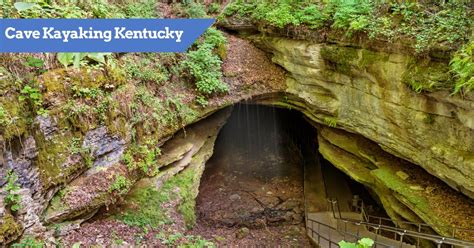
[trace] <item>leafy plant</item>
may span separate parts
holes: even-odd
[[[196,97],[196,103],[198,104],[202,107],[207,107],[208,103],[209,103],[207,99],[203,96],[200,95]]]
[[[161,151],[155,144],[149,143],[148,144],[138,145],[131,146],[124,154],[122,157],[122,161],[126,164],[129,170],[141,169],[145,174],[150,175],[154,175],[159,172],[157,167],[156,169],[156,161],[157,157],[161,154]]]
[[[87,65],[89,61],[93,61],[98,63],[101,65],[105,65],[111,62],[107,60],[107,56],[111,56],[111,53],[58,53],[57,56],[58,61],[65,67],[67,67],[72,64],[74,68],[80,68],[81,65]]]
[[[192,1],[189,3],[184,5],[185,7],[185,12],[187,17],[192,18],[203,18],[207,17],[206,9],[205,8],[202,4]]]
[[[21,95],[19,97],[20,102],[21,101],[28,101],[32,106],[38,115],[46,116],[48,112],[42,107],[43,103],[43,97],[39,89],[38,88],[34,88],[28,85],[27,85],[20,91]]]
[[[32,237],[28,237],[21,239],[19,243],[16,243],[11,246],[11,247],[16,248],[43,248],[44,246],[43,242],[39,241]]]
[[[125,177],[121,175],[117,175],[119,176],[116,176],[115,180],[111,186],[110,186],[109,190],[110,194],[112,192],[116,192],[120,194],[125,194],[132,185],[132,182],[128,179]]]
[[[304,25],[313,28],[320,28],[329,27],[345,31],[349,36],[356,32],[367,32],[370,38],[395,39],[410,39],[414,41],[410,44],[419,54],[439,45],[447,45],[455,47],[461,42],[465,42],[469,37],[470,31],[474,21],[470,16],[470,7],[467,3],[451,2],[440,5],[429,3],[405,2],[387,4],[383,1],[365,0],[338,0],[316,1],[311,0],[303,1],[292,0],[254,1],[236,0],[228,4],[220,18],[224,16],[236,16],[242,18],[249,18],[254,21],[262,22],[281,28],[291,25],[296,26]]]
[[[213,14],[218,13],[220,9],[220,4],[218,3],[211,3],[208,7],[208,13]]]
[[[150,0],[141,0],[137,1],[127,1],[127,3],[121,6],[122,10],[127,18],[155,18],[159,16],[157,16],[156,5],[156,1]]]
[[[228,87],[222,80],[221,63],[222,63],[219,57],[212,52],[214,47],[210,44],[202,44],[197,50],[188,52],[187,58],[183,63],[183,65],[190,73],[195,79],[195,84],[198,92],[204,95],[211,95],[215,93],[223,93],[228,91]]]
[[[154,83],[158,85],[161,85],[169,79],[169,74],[167,70],[157,61],[153,59],[143,58],[138,61],[126,60],[126,72],[129,78],[137,80],[143,83]]]
[[[353,243],[344,241],[341,241],[338,243],[341,248],[369,248],[373,246],[374,242],[372,239],[368,238],[361,238],[357,243]]]
[[[469,92],[474,89],[474,42],[472,41],[466,45],[457,52],[453,57],[450,62],[451,72],[454,73],[455,81],[454,89],[453,94],[460,93],[464,94]]]
[[[21,201],[21,196],[16,192],[20,189],[20,185],[17,183],[18,177],[13,171],[14,170],[9,170],[6,176],[6,182],[7,182],[4,189],[7,194],[6,195],[4,199],[6,208],[10,208],[10,210],[14,212],[18,211],[21,207],[20,203]]]
[[[87,17],[86,12],[71,2],[63,2],[60,4],[52,1],[42,0],[38,0],[33,3],[27,2],[17,2],[13,4],[14,11],[8,13],[8,15],[4,15],[4,17],[11,17],[34,18],[83,18]],[[8,3],[9,6],[12,3]]]

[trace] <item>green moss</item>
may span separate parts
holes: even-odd
[[[196,223],[195,204],[195,198],[196,196],[195,191],[197,190],[195,187],[197,183],[199,183],[200,178],[196,177],[197,173],[193,168],[188,168],[174,177],[169,181],[170,184],[175,185],[180,188],[179,194],[180,194],[181,201],[178,207],[178,210],[183,217],[188,228],[192,228]]]
[[[87,68],[83,68],[79,70],[62,68],[48,71],[41,76],[40,80],[47,93],[59,93],[64,94],[74,87],[81,88],[97,89],[102,87],[107,89],[116,87],[126,82],[124,73],[118,69],[107,68],[107,70],[103,70]]]
[[[130,208],[114,217],[122,221],[126,224],[132,226],[138,226],[144,228],[148,227],[155,228],[162,224],[170,222],[169,218],[166,214],[166,210],[161,206],[165,203],[171,200],[172,192],[168,189],[163,189],[159,191],[153,186],[148,186],[144,187],[135,187],[128,195],[126,201],[128,205],[129,202],[131,206],[138,206],[135,208]]]
[[[450,88],[449,84],[450,78],[449,72],[449,68],[447,64],[438,62],[432,62],[428,60],[412,59],[408,64],[407,69],[402,76],[402,82],[406,84],[417,93],[424,91],[430,92],[441,89],[446,89]]]
[[[369,51],[371,50],[362,49],[361,51],[360,58],[358,62],[358,66],[361,70],[362,69],[369,67],[374,64],[381,62],[385,62],[389,60],[389,54],[379,52]]]
[[[0,123],[0,131],[2,134],[5,141],[14,137],[19,137],[27,133],[27,128],[29,120],[32,120],[27,116],[28,112],[24,108],[22,104],[18,100],[18,96],[14,94],[0,97],[0,107],[2,110],[2,117]]]
[[[72,137],[69,133],[65,133],[60,136],[55,136],[50,140],[46,140],[41,134],[37,134],[35,138],[38,149],[38,155],[36,160],[36,164],[39,169],[42,184],[45,189],[58,184],[66,182],[70,175],[85,166],[83,162],[80,162],[76,164],[72,164],[65,168],[63,165],[67,158],[71,155],[70,146],[72,143]]]
[[[0,244],[6,244],[14,240],[20,236],[22,231],[22,229],[21,225],[14,220],[13,216],[7,213],[5,213],[0,221]]]
[[[421,210],[422,212],[427,213],[431,212],[430,206],[428,201],[418,192],[420,191],[410,189],[410,184],[401,178],[393,171],[388,168],[381,168],[371,171],[374,176],[387,187],[401,195],[417,208],[417,210]]]
[[[351,74],[351,67],[357,65],[356,63],[359,56],[357,49],[348,47],[330,46],[323,46],[320,51],[321,57],[325,60],[327,65],[335,71],[349,75]]]

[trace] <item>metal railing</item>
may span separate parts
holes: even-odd
[[[404,243],[404,238],[407,242],[409,238],[416,241],[415,246],[420,248],[420,244],[427,241],[432,242],[438,246],[436,247],[448,246],[455,247],[459,246],[464,247],[474,247],[474,242],[459,239],[455,237],[456,231],[462,230],[466,232],[468,231],[474,234],[474,230],[465,228],[452,227],[454,231],[452,237],[442,236],[430,233],[423,232],[422,227],[436,228],[440,228],[441,226],[435,226],[424,223],[419,223],[404,221],[396,221],[386,218],[378,217],[369,215],[365,209],[365,207],[362,202],[359,207],[359,213],[361,214],[362,220],[358,220],[349,218],[344,218],[341,214],[339,203],[336,199],[328,199],[330,210],[332,213],[334,218],[338,221],[337,228],[339,228],[339,221],[344,222],[344,229],[343,233],[347,233],[347,224],[355,225],[359,227],[361,226],[374,233],[375,235],[375,241],[380,236],[382,231],[393,235],[393,239],[400,242],[400,247],[402,247]],[[398,223],[409,224],[417,227],[417,230],[408,230],[400,227]],[[395,227],[384,224],[381,221],[390,221],[395,223]],[[376,223],[371,222],[370,219],[377,219]],[[358,228],[356,232],[360,232]],[[389,235],[384,235],[382,236],[386,237]],[[375,245],[377,248],[377,241]],[[446,228],[446,226],[442,226],[442,227]]]
[[[432,231],[440,230],[445,233],[449,233],[451,236],[442,236],[445,237],[453,238],[457,239],[461,239],[460,234],[464,233],[468,233],[470,237],[474,237],[474,229],[465,228],[445,225],[432,225],[425,223],[412,222],[408,221],[399,220],[395,220],[388,218],[376,216],[373,216],[367,213],[364,203],[360,198],[357,204],[352,204],[352,206],[356,211],[360,213],[364,221],[369,223],[380,224],[380,226],[383,222],[392,223],[399,228],[403,228],[403,225],[408,226],[413,226],[418,232],[422,233],[426,233]],[[337,202],[337,208],[340,209],[339,202],[336,200],[332,200]],[[339,213],[340,216],[340,210]]]
[[[327,224],[321,222],[310,218],[308,218],[307,228],[311,232],[311,236],[316,243],[321,247],[324,243],[321,242],[323,241],[328,244],[328,247],[339,247],[338,243],[335,241],[334,236],[337,235],[341,236],[343,240],[350,241],[354,240],[355,241],[363,238],[360,234],[359,230],[355,233],[348,232],[346,228],[344,231]],[[374,242],[375,247],[393,247],[393,245],[388,244],[381,241],[376,238],[375,237]],[[324,234],[327,233],[327,235]]]

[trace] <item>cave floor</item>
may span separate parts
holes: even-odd
[[[190,233],[202,236],[207,239],[214,239],[221,245],[242,246],[246,247],[265,246],[271,247],[283,245],[284,246],[311,247],[305,234],[304,217],[303,173],[299,156],[295,155],[294,150],[287,146],[275,152],[275,148],[268,144],[261,149],[243,150],[236,147],[225,147],[234,151],[230,153],[221,153],[218,146],[215,155],[206,165],[206,170],[201,180],[200,193],[197,200],[198,223]]]

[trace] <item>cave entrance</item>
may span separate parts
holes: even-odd
[[[316,140],[317,135],[315,127],[308,122],[300,112],[260,105],[236,104],[227,122],[218,135],[215,145],[213,155],[206,164],[200,185],[196,208],[198,219],[196,229],[201,234],[210,233],[226,237],[226,244],[253,245],[284,245],[310,246],[305,229],[305,212],[322,211],[327,209],[327,196],[347,198],[351,198],[354,193],[366,195],[363,186],[354,182],[342,172],[336,169],[319,155]],[[322,177],[327,177],[331,184],[326,186]],[[321,164],[325,169],[318,169]],[[333,187],[329,191],[326,187]]]

